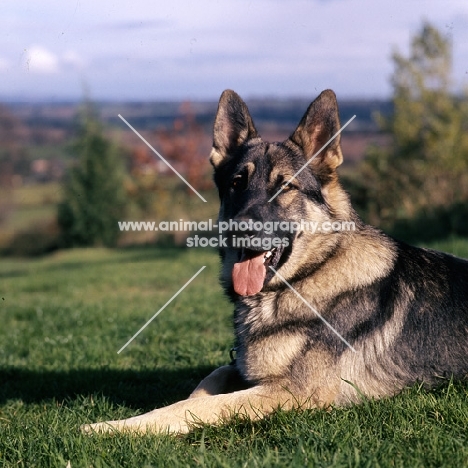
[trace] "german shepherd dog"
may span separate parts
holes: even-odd
[[[217,369],[200,383],[188,399],[133,418],[85,426],[83,430],[185,433],[196,423],[220,424],[235,414],[260,419],[276,409],[327,407],[359,402],[362,397],[379,398],[390,396],[418,382],[430,387],[448,378],[464,378],[468,373],[468,261],[430,250],[413,247],[393,239],[362,222],[351,206],[349,198],[339,183],[336,170],[343,160],[339,134],[340,124],[335,94],[330,90],[323,91],[310,106],[292,135],[282,143],[265,143],[259,136],[246,105],[235,92],[228,90],[221,95],[214,125],[214,143],[210,158],[220,199],[219,221],[253,222],[314,220],[321,225],[346,222],[354,223],[355,230],[287,230],[278,222],[274,233],[251,229],[240,234],[231,229],[230,241],[242,239],[252,241],[247,247],[230,244],[220,250],[222,262],[221,282],[234,305],[235,358],[231,364]]]

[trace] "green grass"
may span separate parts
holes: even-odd
[[[126,417],[185,398],[201,379],[216,367],[227,362],[232,341],[230,325],[231,307],[223,297],[217,279],[219,264],[216,254],[208,250],[135,248],[118,251],[94,249],[63,252],[38,260],[2,260],[0,267],[0,467],[65,467],[69,460],[72,467],[149,467],[154,466],[255,467],[300,466],[323,467],[468,467],[468,385],[454,382],[430,393],[415,387],[392,399],[366,402],[358,406],[327,411],[279,412],[261,422],[234,421],[223,427],[203,427],[186,436],[82,435],[77,428],[83,423]],[[208,266],[120,355],[116,353],[150,317],[202,266]],[[454,240],[442,247],[468,257],[468,242]]]

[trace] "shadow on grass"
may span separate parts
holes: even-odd
[[[187,398],[201,380],[214,370],[213,367],[201,366],[202,367],[175,370],[161,369],[142,371],[99,369],[83,369],[67,371],[36,371],[14,368],[0,368],[0,404],[4,404],[9,400],[20,400],[26,403],[39,403],[49,401],[61,401],[79,396],[103,395],[112,403],[146,411]]]

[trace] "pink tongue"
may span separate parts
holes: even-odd
[[[259,252],[258,255],[251,257],[243,256],[239,262],[234,264],[234,267],[232,273],[232,278],[235,292],[240,295],[245,296],[253,295],[259,292],[262,288],[266,274],[266,270],[264,264],[264,256],[265,252]]]

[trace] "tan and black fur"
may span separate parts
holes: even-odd
[[[286,184],[340,128],[336,99],[332,90],[325,91],[312,103],[291,137],[282,143],[267,143],[260,138],[245,104],[235,92],[229,90],[222,93],[214,126],[214,140],[211,160],[220,197],[220,220],[296,221],[312,219],[318,222],[353,221],[356,230],[324,232],[248,232],[241,234],[250,238],[278,237],[287,239],[287,245],[274,249],[265,264],[264,281],[254,293],[240,293],[233,271],[242,263],[263,254],[256,249],[221,248],[222,263],[221,282],[235,307],[234,318],[236,357],[234,362],[216,370],[201,383],[188,399],[134,418],[85,426],[85,430],[111,430],[187,432],[197,422],[219,424],[234,414],[244,414],[256,420],[279,408],[308,408],[348,404],[359,400],[358,393],[377,398],[390,396],[413,384],[437,385],[445,378],[464,378],[468,373],[468,262],[449,255],[404,244],[363,223],[352,209],[349,198],[338,182],[336,170],[343,160],[339,136],[329,143],[290,184]],[[338,332],[340,337],[312,311],[311,306]],[[310,306],[305,303],[283,282],[283,277]],[[244,284],[250,281],[243,268],[241,276]],[[270,198],[282,187],[283,191],[269,203]]]

